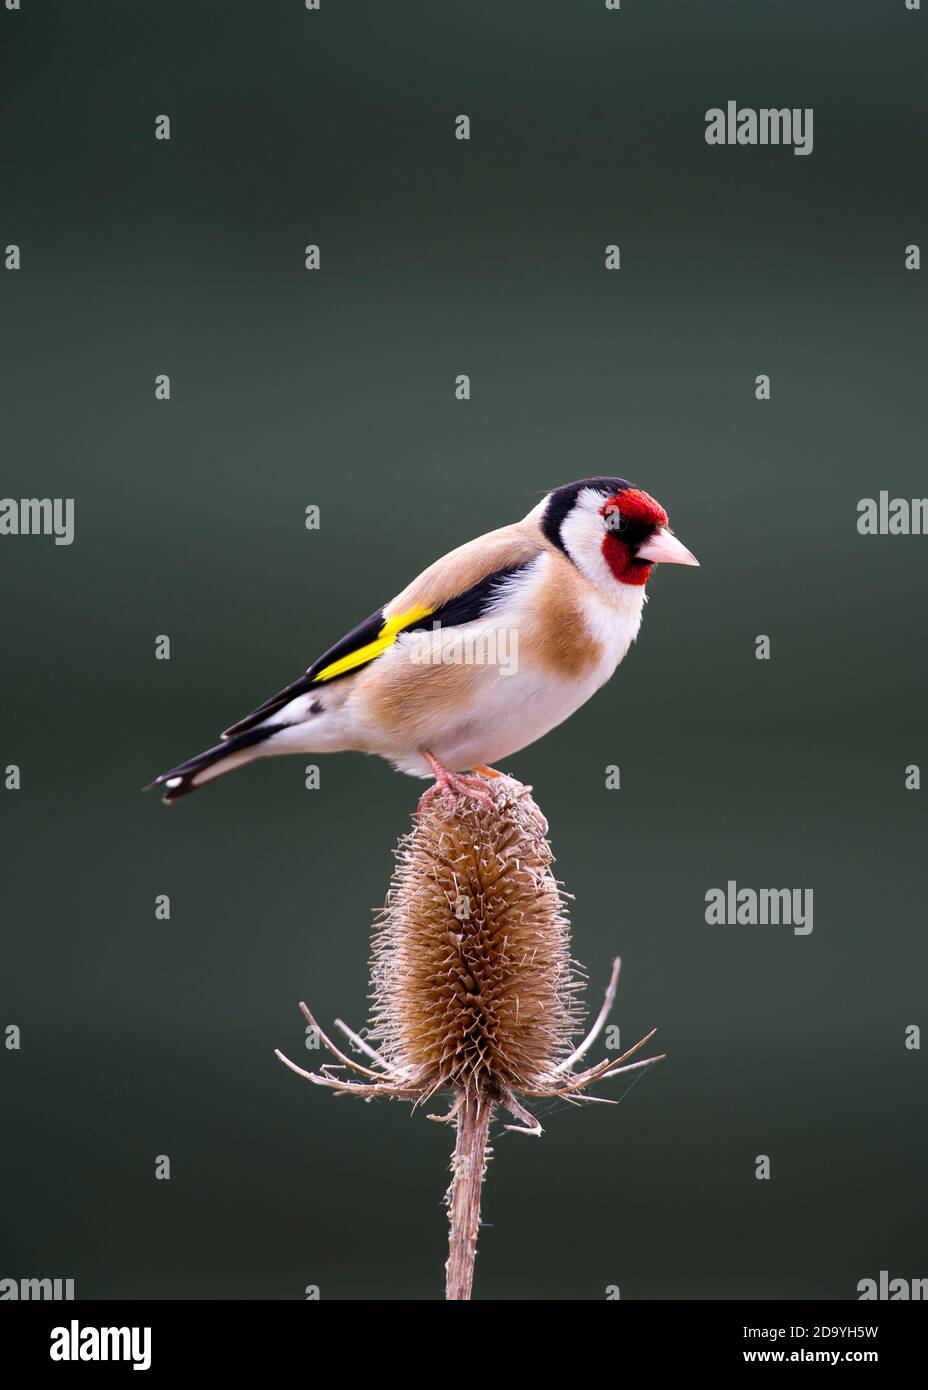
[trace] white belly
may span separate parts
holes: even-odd
[[[588,700],[603,682],[576,684],[534,673],[519,673],[486,685],[466,719],[436,730],[430,747],[435,756],[452,770],[461,771],[480,763],[491,765],[514,754],[534,742],[566,719]],[[414,756],[411,761],[396,760],[402,770],[423,775],[428,774],[428,767],[420,757]]]
[[[508,650],[508,662],[486,663],[477,672],[461,670],[471,689],[468,699],[457,708],[429,710],[426,700],[411,729],[398,709],[395,727],[375,731],[365,728],[362,746],[389,759],[400,770],[418,776],[432,775],[421,751],[424,747],[453,771],[464,771],[478,763],[492,764],[515,754],[567,719],[607,681],[627,652],[640,627],[644,597],[642,588],[629,588],[612,604],[593,596],[583,608],[592,644],[601,656],[579,676],[566,676],[525,653],[525,644],[513,660],[511,641],[508,649],[493,643],[494,623],[488,618],[454,631],[470,634],[478,651]],[[538,613],[520,612],[518,601],[510,598],[505,607],[507,633],[538,627]],[[379,661],[409,660],[402,641]],[[427,684],[429,675],[423,670],[420,679]]]

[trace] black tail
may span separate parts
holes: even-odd
[[[162,799],[165,804],[169,804],[207,782],[216,778],[259,755],[255,754],[250,757],[238,756],[266,740],[277,730],[270,727],[251,730],[225,740],[155,778],[144,790],[159,786],[166,788]],[[225,767],[218,766],[224,762],[229,764]],[[202,775],[212,769],[209,776]]]

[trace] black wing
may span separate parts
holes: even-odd
[[[385,647],[358,661],[340,673],[319,680],[326,668],[370,646],[377,645],[388,622],[383,609],[378,609],[326,651],[296,680],[223,732],[223,739],[240,734],[263,722],[297,696],[354,673],[377,658]],[[423,614],[413,611],[408,621],[397,628],[388,645],[402,633],[439,625],[443,627],[459,626],[483,616],[496,598],[501,585],[534,561],[530,560],[494,571],[463,592],[438,607]]]
[[[306,692],[313,686],[319,673],[327,666],[375,641],[384,626],[385,620],[383,610],[379,609],[358,625],[327,650],[296,680],[260,705],[248,715],[225,730],[222,735],[224,739],[245,731],[262,722],[291,700]]]

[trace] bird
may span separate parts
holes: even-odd
[[[153,779],[168,804],[244,765],[275,754],[357,751],[381,756],[404,774],[435,779],[419,805],[437,794],[488,800],[487,779],[502,775],[493,764],[513,756],[567,719],[609,680],[639,634],[649,578],[656,564],[699,565],[670,528],[667,512],[651,495],[620,477],[594,477],[552,488],[520,521],[495,529],[448,552],[314,661],[302,675],[224,731],[218,743]]]

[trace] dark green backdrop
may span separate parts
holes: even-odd
[[[22,246],[23,269],[0,274],[3,495],[75,497],[77,538],[69,549],[39,537],[1,539],[4,673],[0,763],[22,766],[22,790],[0,793],[5,818],[1,1022],[22,1027],[21,1051],[1,1051],[3,1219],[0,1276],[74,1276],[78,1297],[239,1297],[432,1298],[441,1292],[449,1132],[396,1105],[354,1106],[302,1085],[273,1059],[276,1044],[305,1059],[297,1000],[307,997],[322,1018],[365,1019],[369,923],[421,785],[358,755],[321,759],[322,790],[306,792],[301,757],[255,767],[168,810],[138,788],[277,688],[444,549],[524,513],[546,487],[593,473],[621,473],[658,495],[703,568],[657,573],[640,642],[611,685],[555,734],[510,761],[546,810],[595,1002],[617,949],[625,960],[617,1014],[627,1042],[655,1024],[669,1061],[612,1091],[619,1107],[550,1108],[540,1143],[499,1134],[489,1177],[476,1292],[484,1298],[651,1298],[852,1296],[864,1276],[924,1276],[925,1064],[903,1031],[925,1020],[924,794],[904,790],[904,766],[924,762],[926,537],[858,537],[855,503],[866,495],[924,496],[924,274],[904,271],[904,246],[925,240],[925,14],[894,0],[626,0],[615,14],[595,0],[324,2],[72,3],[23,0],[20,13],[1,11],[3,187],[0,243]],[[706,147],[703,112],[727,101],[815,108],[815,153]],[[705,925],[704,894],[726,883],[814,888],[815,932]],[[453,400],[456,373],[472,375],[472,401]],[[321,273],[302,269],[308,242],[322,246]],[[451,136],[459,112],[474,122],[469,145]],[[152,397],[158,372],[172,376],[171,403]],[[604,790],[606,764],[622,766],[622,791]],[[772,375],[772,401],[753,399],[759,372]],[[155,1155],[171,1155],[171,1182],[154,1180]],[[622,246],[619,274],[601,264],[609,242]],[[756,634],[771,635],[772,660],[754,660]],[[171,143],[153,139],[159,113],[172,117]],[[321,506],[320,532],[303,529],[306,504]],[[172,636],[173,660],[153,658],[159,633]],[[158,893],[171,895],[171,921],[153,918]],[[772,1180],[753,1177],[760,1153],[771,1156]]]

